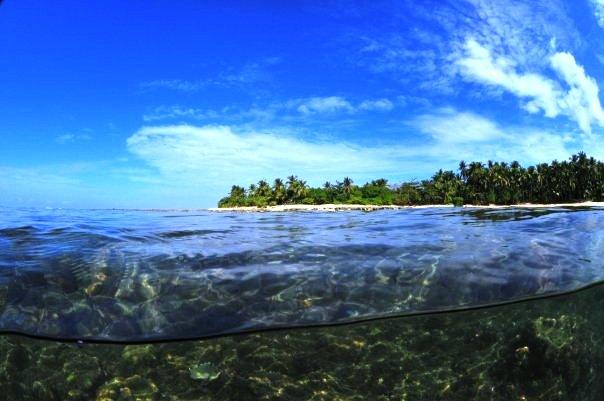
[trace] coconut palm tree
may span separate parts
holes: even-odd
[[[284,184],[282,179],[278,178],[277,177],[274,181],[272,191],[272,199],[273,199],[275,203],[280,205],[285,203],[287,198],[287,194],[285,185]]]
[[[342,185],[343,192],[346,194],[350,194],[351,190],[352,192],[353,185],[353,181],[351,178],[347,177],[346,176],[343,180]]]
[[[245,195],[245,190],[243,187],[235,185],[234,184],[231,188],[230,195],[231,198],[243,198]]]
[[[256,194],[258,196],[267,197],[267,198],[271,196],[272,192],[271,188],[266,180],[260,180],[258,183]]]

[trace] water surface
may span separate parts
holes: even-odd
[[[68,340],[133,341],[199,338],[266,329],[353,322],[381,317],[472,307],[573,290],[604,279],[604,209],[588,208],[520,209],[435,209],[329,213],[307,212],[266,213],[221,213],[202,211],[103,211],[0,209],[0,330]]]

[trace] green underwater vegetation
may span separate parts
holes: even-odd
[[[387,179],[377,179],[360,186],[354,184],[353,180],[348,177],[334,184],[327,182],[321,187],[309,187],[306,182],[293,175],[285,181],[279,178],[275,179],[272,186],[264,179],[246,188],[233,184],[229,195],[219,200],[218,207],[256,206],[261,207],[288,204],[313,204],[412,205],[426,205],[453,204],[459,206],[464,204],[483,205],[493,204],[504,205],[523,203],[550,203],[592,201],[604,201],[604,163],[581,152],[570,157],[568,161],[543,163],[525,168],[516,161],[510,163],[489,161],[486,165],[480,162],[460,162],[458,173],[440,170],[427,180],[407,182],[395,185],[389,185]]]
[[[95,401],[291,400],[340,401],[391,400],[423,401],[434,400],[547,401],[600,400],[604,389],[604,287],[596,286],[573,294],[480,310],[389,319],[358,324],[307,329],[293,329],[223,337],[204,340],[134,345],[82,344],[61,343],[14,336],[0,337],[0,392],[6,400]]]

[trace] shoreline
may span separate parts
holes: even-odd
[[[336,204],[325,204],[317,205],[295,204],[262,207],[250,206],[219,208],[208,208],[207,210],[214,212],[296,212],[300,211],[323,212],[358,211],[398,210],[413,209],[446,208],[456,208],[453,204],[441,205],[413,205],[409,206],[387,205]],[[594,202],[588,201],[586,202],[546,204],[537,204],[527,203],[511,205],[464,205],[460,208],[477,209],[535,208],[577,207],[604,207],[604,202]]]

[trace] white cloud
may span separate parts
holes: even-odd
[[[303,114],[326,113],[332,113],[340,111],[349,112],[353,112],[354,109],[350,102],[343,98],[338,96],[330,96],[328,97],[315,97],[305,100],[297,107],[297,111]]]
[[[75,134],[71,133],[66,133],[68,134],[63,134],[56,137],[55,141],[60,144],[65,144],[71,142],[82,140],[89,140],[93,138],[90,134],[86,133]]]
[[[57,136],[55,139],[55,141],[61,144],[63,144],[73,140],[75,136],[74,134],[62,134],[64,135]]]
[[[169,89],[177,91],[188,92],[192,92],[197,91],[206,86],[206,82],[200,80],[196,81],[192,81],[177,79],[173,79],[169,80],[155,80],[142,83],[141,86],[144,89]]]
[[[217,110],[211,109],[203,109],[191,107],[183,107],[178,105],[168,106],[158,106],[143,115],[143,120],[147,122],[175,119],[186,120],[209,120],[205,123],[215,120],[228,121],[229,123],[250,120],[257,122],[261,120],[266,121],[283,120],[291,123],[296,119],[300,121],[310,116],[316,117],[318,115],[335,116],[339,113],[352,114],[363,112],[386,112],[392,110],[395,106],[393,102],[387,98],[367,99],[355,104],[345,98],[337,96],[329,96],[327,97],[318,97],[291,99],[284,102],[274,102],[262,107],[255,105],[247,109],[240,109],[232,107],[226,107]]]
[[[599,89],[595,80],[585,74],[584,68],[576,63],[575,59],[570,53],[564,52],[557,52],[550,59],[552,67],[571,89],[560,100],[562,109],[567,109],[573,119],[578,122],[581,129],[585,132],[590,132],[592,123],[596,123],[600,125],[604,125],[604,115],[599,98]]]
[[[391,147],[385,148],[369,148],[343,142],[314,142],[286,135],[250,131],[240,132],[230,126],[201,126],[178,125],[170,126],[143,127],[127,140],[128,149],[149,164],[159,170],[161,175],[172,181],[185,182],[189,185],[206,185],[224,187],[236,183],[246,184],[262,178],[283,177],[292,173],[302,175],[305,179],[319,180],[340,178],[345,175],[355,175],[359,177],[378,176],[387,172],[397,171],[406,162],[401,158],[409,152]]]
[[[0,166],[0,205],[37,206],[51,206],[55,207],[69,205],[82,185],[79,179],[60,174],[48,173],[50,169],[30,168],[21,168],[5,166]]]
[[[22,167],[0,166],[0,206],[37,207],[81,207],[85,208],[96,207],[129,207],[190,206],[185,195],[177,187],[170,191],[164,190],[169,184],[164,180],[154,179],[155,171],[149,168],[137,167],[137,163],[122,159],[110,159],[108,160],[89,161]]]
[[[358,52],[351,56],[353,62],[374,72],[391,74],[394,78],[410,86],[416,95],[428,91],[432,93],[459,93],[465,90],[455,78],[455,69],[451,68],[450,55],[465,45],[466,40],[470,35],[489,49],[497,49],[522,69],[547,66],[552,44],[568,50],[579,48],[581,44],[581,37],[572,20],[567,14],[567,4],[558,0],[462,0],[453,2],[438,2],[438,7],[430,2],[413,2],[413,7],[404,7],[404,15],[395,16],[399,28],[395,34],[384,34],[381,30],[374,34],[363,32],[357,38]]]
[[[214,110],[207,110],[189,107],[183,107],[176,105],[172,106],[158,106],[143,116],[143,121],[152,121],[170,119],[210,119],[219,117],[221,113]]]
[[[390,100],[385,98],[364,100],[357,104],[354,104],[345,98],[337,96],[330,96],[328,97],[315,97],[304,99],[296,99],[285,102],[286,108],[290,108],[295,107],[298,112],[305,115],[324,113],[331,113],[342,112],[351,114],[363,111],[389,111],[393,109],[394,105]]]
[[[463,77],[468,80],[501,88],[525,100],[523,107],[532,114],[543,111],[545,116],[553,118],[561,114],[565,115],[576,121],[582,131],[590,134],[592,124],[604,125],[604,114],[599,99],[599,89],[595,80],[585,74],[584,68],[577,64],[573,56],[567,52],[555,52],[548,58],[549,66],[559,77],[560,81],[554,80],[541,74],[527,71],[521,71],[516,61],[508,56],[500,55],[493,49],[479,43],[474,38],[468,38],[465,43],[462,53],[455,55],[455,61],[458,66]],[[563,89],[568,86],[568,90]]]
[[[496,141],[505,139],[507,136],[499,126],[490,120],[472,113],[464,112],[458,112],[453,109],[444,109],[435,114],[427,114],[417,117],[412,124],[417,127],[423,132],[429,134],[434,139],[442,143],[455,143],[466,144],[478,142]]]
[[[592,5],[594,9],[594,14],[598,23],[600,27],[604,28],[604,0],[591,0]]]
[[[563,48],[570,49],[577,47],[580,41],[580,36],[567,12],[567,6],[564,2],[557,0],[467,0],[474,7],[473,14],[478,18],[467,18],[462,30],[457,30],[458,40],[465,41],[468,36],[472,36],[489,48],[496,49],[510,58],[521,68],[534,68],[548,65],[548,58],[553,50],[550,46],[553,37],[557,44]]]
[[[483,84],[499,86],[521,98],[530,99],[524,106],[532,114],[542,109],[547,117],[556,117],[560,112],[557,100],[560,96],[558,88],[552,80],[535,73],[517,73],[515,61],[507,57],[494,55],[492,50],[480,44],[475,40],[471,38],[466,41],[463,54],[457,57],[456,63],[464,77]]]
[[[269,57],[258,61],[248,63],[236,68],[226,68],[213,76],[195,80],[173,79],[163,79],[144,82],[140,84],[141,88],[146,89],[168,89],[183,92],[196,92],[208,86],[220,86],[224,87],[243,86],[260,82],[265,82],[271,80],[271,75],[268,70],[272,66],[280,62],[279,57]]]
[[[482,161],[489,159],[506,161],[517,160],[524,163],[548,162],[555,158],[565,159],[573,152],[580,150],[583,143],[567,135],[554,134],[541,129],[530,127],[502,126],[489,119],[473,113],[456,111],[455,109],[447,108],[432,113],[419,116],[411,122],[411,126],[418,128],[421,132],[430,136],[435,141],[429,151],[436,165],[451,163],[459,159]]]
[[[366,100],[360,103],[357,108],[360,110],[366,110],[389,111],[393,109],[394,107],[393,103],[389,99],[381,98],[383,99],[371,100]]]

